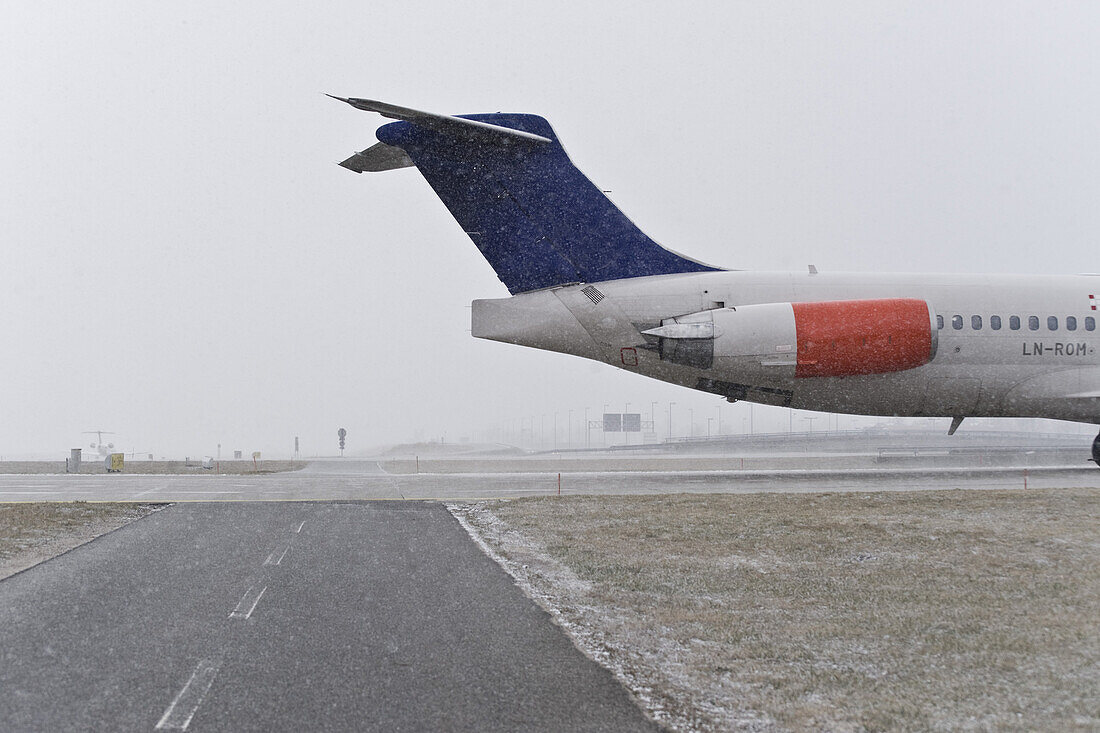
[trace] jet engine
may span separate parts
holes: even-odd
[[[652,347],[656,348],[662,360],[702,369],[734,370],[777,377],[842,377],[888,373],[911,369],[929,363],[936,354],[938,338],[934,308],[925,299],[896,298],[798,303],[770,303],[714,309],[663,320],[660,326],[643,331]]]

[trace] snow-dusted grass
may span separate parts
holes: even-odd
[[[656,719],[678,730],[957,730],[1094,730],[1100,728],[1100,497],[1096,490],[1057,491],[953,491],[852,494],[675,495],[635,497],[557,497],[452,505],[452,511],[535,599],[547,608],[585,651],[614,670]]]
[[[0,579],[6,577],[71,549],[154,511],[164,505],[125,503],[93,503],[79,501],[75,502],[46,502],[0,503]]]

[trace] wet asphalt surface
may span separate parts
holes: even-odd
[[[656,730],[610,673],[581,654],[563,634],[472,541],[438,502],[192,502],[171,506],[0,583],[0,730],[352,730],[383,731]]]

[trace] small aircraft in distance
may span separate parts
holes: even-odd
[[[110,453],[114,451],[114,443],[110,442],[106,444],[102,444],[102,435],[106,434],[110,435],[115,433],[110,431],[100,430],[89,430],[82,433],[87,434],[96,434],[97,438],[95,442],[90,444],[90,448],[96,451],[98,458],[102,459],[107,457]]]
[[[1100,424],[1100,360],[1096,352],[1100,276],[826,273],[737,271],[707,265],[662,247],[644,234],[574,166],[547,120],[535,115],[504,113],[445,116],[364,99],[333,97],[356,108],[397,120],[376,130],[379,142],[339,164],[356,172],[416,167],[496,272],[512,297],[473,301],[472,334],[477,337],[581,356],[728,399],[803,409],[865,415],[950,417],[952,435],[966,417],[1039,417]],[[1100,434],[1092,443],[1092,459],[1100,465]]]

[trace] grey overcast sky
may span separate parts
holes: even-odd
[[[285,3],[277,2],[89,3],[10,0],[0,5],[0,172],[0,309],[5,349],[0,368],[0,455],[62,455],[95,428],[114,430],[121,448],[170,456],[212,454],[216,447],[288,455],[298,434],[306,454],[334,452],[336,428],[348,428],[350,448],[417,439],[483,439],[502,427],[541,430],[558,412],[560,436],[579,436],[583,410],[657,410],[658,432],[666,433],[671,399],[675,433],[687,433],[690,409],[701,432],[720,401],[575,358],[471,339],[468,302],[507,292],[415,170],[358,176],[334,164],[371,143],[382,119],[327,99],[322,92],[379,99],[444,113],[529,112],[547,116],[581,168],[657,241],[709,263],[744,268],[1051,273],[1097,271],[1100,187],[1100,5],[1089,2],[680,2],[517,2]],[[757,408],[757,429],[787,427],[787,412]],[[724,406],[725,429],[742,427],[748,407]]]

